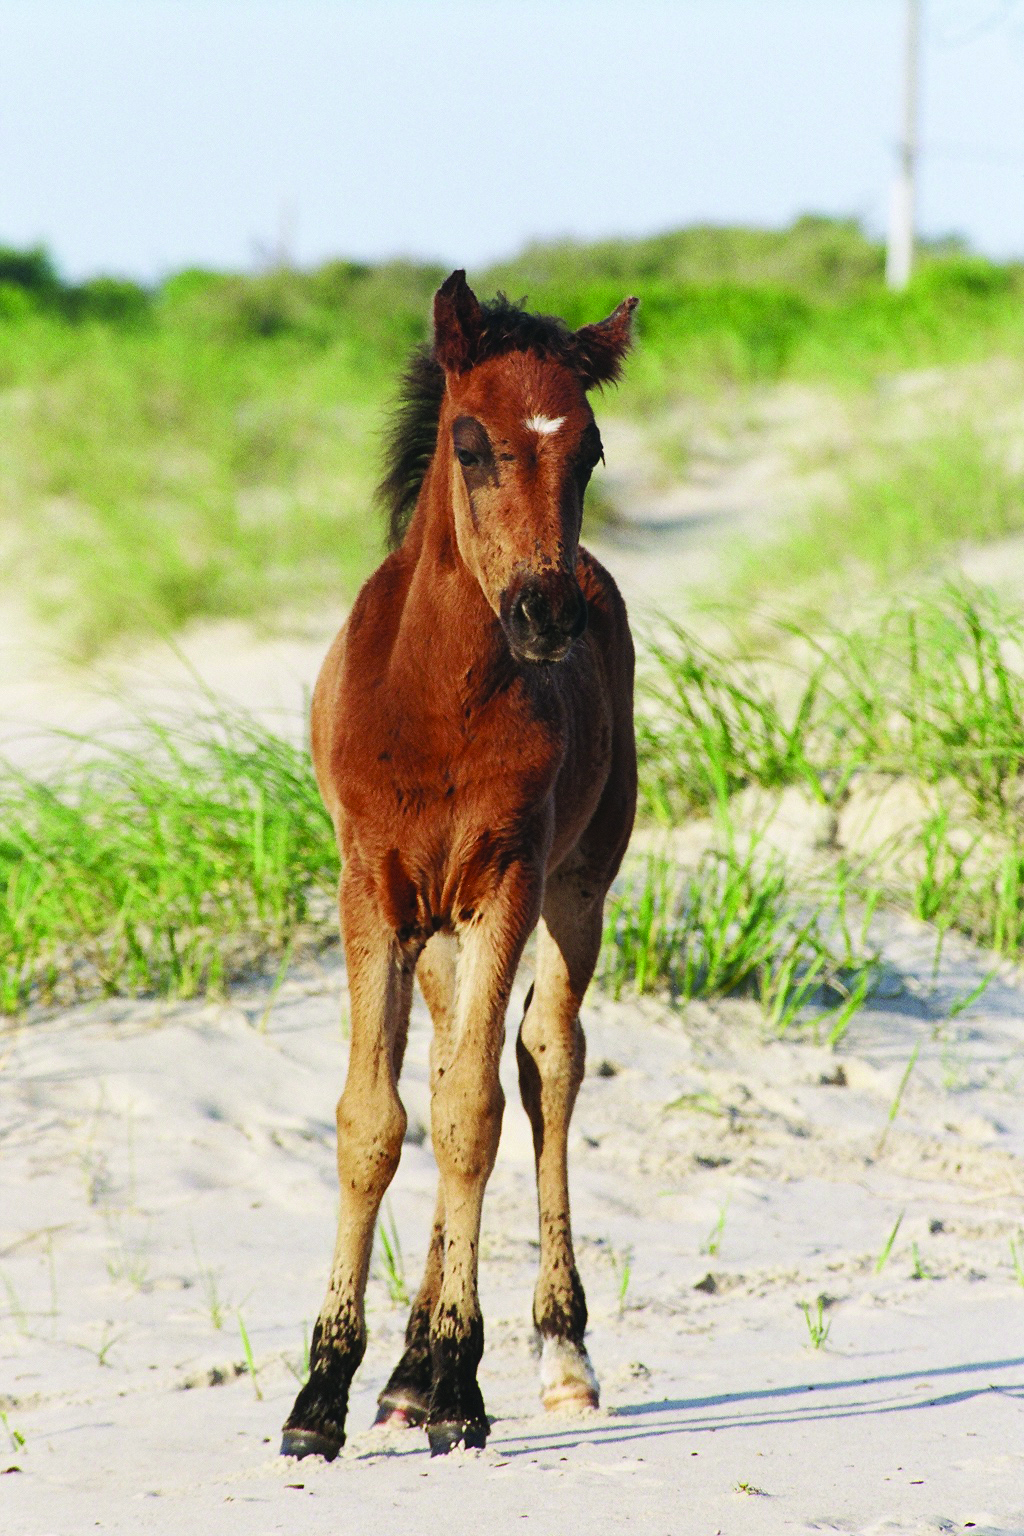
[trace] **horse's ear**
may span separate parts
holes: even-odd
[[[434,322],[434,355],[446,371],[457,373],[464,371],[473,365],[484,322],[480,304],[467,283],[465,271],[460,269],[453,272],[445,281],[435,295],[433,308]]]
[[[632,315],[639,302],[638,297],[628,297],[603,321],[581,327],[575,334],[575,349],[578,359],[578,370],[586,387],[615,381],[620,375],[624,358],[632,343]]]

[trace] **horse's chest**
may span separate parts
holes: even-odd
[[[353,790],[349,813],[382,816],[392,825],[423,821],[480,819],[487,824],[504,814],[515,815],[549,795],[563,753],[557,734],[530,721],[476,722],[423,720],[408,715],[390,723],[361,744],[349,781]]]
[[[351,722],[341,756],[341,797],[346,816],[360,836],[426,852],[429,847],[439,857],[452,843],[462,843],[476,828],[493,830],[518,822],[550,797],[564,753],[563,734],[555,721],[538,716],[518,699],[500,701],[504,706],[483,711],[431,708],[428,700],[381,700],[379,709]]]

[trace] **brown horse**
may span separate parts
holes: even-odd
[[[542,1397],[547,1407],[597,1406],[598,1388],[583,1341],[588,1311],[573,1256],[567,1174],[567,1130],[585,1064],[579,1009],[598,957],[604,898],[626,848],[635,810],[636,768],[632,713],[633,651],[624,604],[611,578],[579,542],[585,488],[603,447],[586,392],[617,377],[630,340],[631,297],[603,322],[572,331],[557,319],[525,313],[502,298],[480,305],[458,270],[434,297],[434,347],[416,356],[406,376],[383,491],[390,505],[393,552],[363,587],[320,672],[312,705],[312,749],[318,781],[343,854],[340,909],[351,1002],[351,1048],[347,1080],[337,1110],[340,1217],[327,1295],[312,1336],[309,1376],[284,1427],[283,1454],[335,1456],[342,1445],[350,1382],[365,1350],[364,1293],[378,1208],[398,1165],[407,1119],[397,1093],[415,974],[433,1017],[431,1123],[440,1183],[426,1271],[408,1321],[405,1352],[380,1398],[379,1420],[426,1425],[432,1452],[484,1444],[489,1428],[476,1375],[484,1344],[476,1272],[482,1200],[497,1151],[504,1101],[498,1075],[507,1003],[524,944],[539,921],[536,969],[517,1043],[519,1081],[535,1145],[541,1243],[533,1316],[542,1349]]]

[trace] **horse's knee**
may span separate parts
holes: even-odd
[[[397,1169],[407,1125],[407,1114],[393,1090],[389,1093],[356,1097],[344,1092],[337,1106],[337,1154],[339,1179],[355,1193],[373,1197],[386,1189]]]
[[[432,1136],[435,1153],[441,1172],[470,1184],[489,1176],[496,1155],[505,1102],[496,1063],[474,1070],[472,1063],[464,1065],[456,1058],[436,1084],[431,1103]]]
[[[528,1008],[519,1030],[516,1049],[521,1099],[531,1120],[536,1124],[547,1103],[573,1104],[584,1076],[586,1052],[585,1034],[577,1015],[569,1025],[548,1026],[538,1018],[536,1008]]]

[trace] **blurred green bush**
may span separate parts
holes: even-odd
[[[431,297],[446,270],[430,264],[330,262],[307,272],[281,268],[248,276],[191,269],[148,289],[120,277],[65,283],[45,249],[0,249],[0,515],[12,536],[10,557],[23,585],[84,655],[123,630],[170,630],[198,615],[268,616],[285,606],[344,599],[379,556],[383,544],[371,505],[380,425],[403,358],[428,332]],[[785,231],[695,227],[642,240],[540,245],[471,278],[482,295],[501,290],[577,325],[602,318],[630,291],[639,294],[638,345],[623,385],[602,408],[645,413],[678,395],[794,378],[857,387],[885,373],[1019,351],[1024,337],[1024,266],[998,266],[950,245],[922,250],[918,274],[904,294],[883,286],[883,250],[853,222],[807,216]]]

